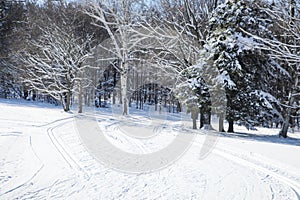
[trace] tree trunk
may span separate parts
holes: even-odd
[[[191,116],[193,124],[193,129],[197,129],[197,123],[196,122],[198,118],[198,112],[196,111],[191,111]]]
[[[279,133],[279,137],[281,136],[285,138],[287,138],[287,134],[289,126],[290,122],[289,124],[292,109],[291,107],[293,106],[294,102],[294,98],[293,89],[291,89],[290,93],[289,93],[287,109],[287,113],[284,120],[282,128]],[[294,19],[293,19],[295,15],[295,0],[290,0],[290,13],[291,19],[290,23],[294,23]],[[300,75],[296,74],[296,78],[294,86],[296,87],[294,88],[298,87],[299,76]]]
[[[155,111],[157,111],[158,105],[158,99],[156,91],[155,92],[154,101],[155,107]]]
[[[37,94],[36,90],[32,90],[32,100],[35,101],[36,101],[37,95]]]
[[[127,92],[127,68],[126,63],[123,63],[123,72],[121,74],[121,78],[120,76],[121,82],[121,89],[122,103],[123,115],[128,115],[128,109]]]
[[[225,132],[224,127],[224,115],[222,112],[219,116],[219,132]]]
[[[112,100],[112,104],[115,105],[116,103],[117,89],[116,85],[117,87],[117,71],[114,67],[113,72],[113,89]]]
[[[60,98],[63,108],[64,111],[67,112],[70,110],[70,100],[68,100],[68,95],[69,97],[68,93],[69,92],[65,93],[64,92],[61,96],[60,94]]]
[[[99,100],[99,106],[101,109],[102,105],[102,98],[101,93],[98,98]]]
[[[112,97],[112,104],[115,105],[116,103],[116,93],[115,89],[114,89]]]
[[[68,91],[66,94],[66,98],[65,107],[64,111],[66,112],[70,111],[71,97],[71,91]]]
[[[287,123],[285,119],[285,123],[284,121],[281,131],[280,129],[279,137],[282,136],[283,138],[287,138],[287,134],[289,125],[288,121]]]
[[[211,125],[211,114],[208,110],[208,112],[203,114],[203,118],[202,122],[204,124],[202,125],[202,129],[207,130],[211,130],[213,129]]]
[[[89,107],[90,106],[91,98],[91,92],[88,88],[87,91],[88,92],[87,95],[87,104],[84,105],[87,105]]]
[[[281,136],[285,138],[287,138],[287,134],[290,122],[290,118],[292,110],[292,107],[294,103],[294,96],[292,88],[290,92],[291,93],[289,93],[287,109],[287,113],[284,120],[281,131],[279,132],[279,136]],[[298,87],[299,75],[296,75],[296,78],[294,86],[297,87]]]
[[[233,133],[234,131],[234,121],[232,120],[228,120],[229,125],[228,130],[229,133]]]
[[[193,123],[193,129],[197,129],[196,119],[194,118],[192,119]]]
[[[212,128],[211,125],[211,115],[210,111],[206,111],[200,110],[200,129],[203,128],[207,129],[211,129]]]
[[[143,100],[142,99],[142,89],[140,89],[139,92],[139,109],[142,109]]]
[[[204,117],[205,119],[204,115],[204,112],[202,111],[200,111],[200,129],[204,127],[204,119],[205,121]]]
[[[65,100],[64,96],[60,94],[60,96],[59,94],[60,100],[64,111],[65,109]]]
[[[27,89],[25,89],[23,90],[24,96],[24,98],[26,101],[29,95],[29,93]]]
[[[140,107],[140,91],[135,92],[137,93],[136,96],[137,99],[136,104],[136,109],[140,109],[139,105]]]
[[[83,91],[82,80],[79,81],[79,86],[78,101],[78,113],[82,113],[84,111],[82,110],[83,104]]]
[[[179,101],[177,101],[177,112],[181,112],[182,110],[181,105]]]

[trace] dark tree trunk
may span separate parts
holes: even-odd
[[[198,118],[198,112],[196,111],[192,111],[191,114],[191,116],[193,124],[193,129],[197,129],[197,122],[196,122]]]
[[[116,92],[117,78],[117,72],[115,68],[113,70],[113,85],[112,100],[112,104],[115,105],[116,103],[116,97],[117,93]]]
[[[158,108],[157,104],[158,106],[158,101],[157,92],[155,89],[154,101],[155,107],[155,111],[157,111],[157,106]]]
[[[113,101],[112,102],[114,106],[116,103],[116,91],[114,89],[112,96],[113,95],[112,99]]]
[[[101,108],[102,107],[101,96],[100,94],[98,98],[99,100],[99,107]]]
[[[206,111],[208,112],[203,112],[201,115],[201,121],[200,128],[207,130],[211,130],[212,129],[211,122],[211,115],[210,111]]]
[[[182,111],[180,102],[178,100],[177,102],[177,112],[181,112]]]
[[[287,113],[284,120],[282,128],[279,133],[279,137],[282,136],[283,138],[287,138],[287,134],[290,123],[289,124],[292,110],[291,108],[294,103],[294,92],[292,88],[289,95],[288,104]],[[295,0],[290,0],[290,15],[292,19],[290,22],[290,23],[294,23],[295,10],[295,6],[296,2]],[[299,76],[297,75],[296,74],[296,78],[294,86],[297,87],[298,87]]]
[[[24,97],[23,97],[26,101],[27,99],[29,95],[29,94],[28,90],[24,89],[23,91],[24,93]]]
[[[207,114],[206,112],[205,124],[209,124],[210,126],[211,122],[211,114],[210,110]]]
[[[129,101],[129,107],[132,107],[132,104],[131,106],[132,102],[132,98],[130,96]]]
[[[136,101],[136,109],[138,109],[139,101],[139,95],[138,90],[135,91]]]
[[[228,130],[229,133],[233,133],[234,131],[234,121],[232,120],[228,120],[229,125]]]
[[[143,100],[142,99],[142,92],[140,89],[139,94],[139,109],[142,109]]]
[[[193,120],[193,129],[197,129],[196,119],[194,117]]]
[[[70,111],[71,99],[71,91],[68,91],[66,94],[65,106],[64,111],[66,112]]]
[[[225,132],[224,127],[224,114],[222,113],[220,113],[219,118],[219,132]]]
[[[200,111],[200,129],[204,127],[204,123],[205,119],[204,112],[202,111]]]
[[[287,138],[288,124],[284,123],[282,128],[279,134],[279,136],[282,136],[283,138]]]
[[[83,111],[83,91],[82,80],[79,81],[79,86],[78,101],[78,113],[82,113]]]
[[[32,100],[35,101],[36,101],[36,99],[37,95],[35,90],[32,90]]]

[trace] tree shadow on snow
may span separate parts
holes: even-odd
[[[232,138],[236,138],[241,139],[255,141],[266,142],[278,144],[283,144],[287,145],[300,146],[300,139],[295,138],[291,137],[286,138],[280,137],[277,135],[264,135],[252,133],[236,132],[234,133],[221,133],[222,137]],[[293,133],[289,133],[290,137]]]

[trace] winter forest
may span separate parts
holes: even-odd
[[[229,123],[229,132],[234,132],[233,125],[237,122],[246,126],[283,127],[280,134],[285,138],[289,127],[299,127],[299,94],[298,78],[300,37],[299,6],[296,0],[284,1],[225,1],[161,0],[150,2],[137,1],[77,2],[51,1],[42,2],[20,1],[5,1],[1,0],[1,77],[0,90],[2,98],[22,98],[34,101],[43,101],[61,105],[65,111],[69,111],[72,104],[79,104],[78,112],[83,112],[82,105],[102,107],[109,101],[122,104],[124,115],[128,114],[128,108],[142,109],[145,103],[167,106],[170,112],[181,112],[181,106],[186,105],[195,119],[200,114],[200,128],[210,123],[211,114],[216,112]],[[225,95],[217,94],[218,106],[212,106],[211,91],[217,88]],[[220,131],[224,131],[223,127],[220,123]]]
[[[296,0],[104,0],[97,1],[63,0],[0,0],[0,199],[232,199],[300,199],[300,148],[300,2]]]

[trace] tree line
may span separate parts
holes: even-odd
[[[298,126],[299,96],[299,50],[300,44],[299,4],[294,0],[285,1],[241,0],[210,1],[206,0],[162,0],[152,1],[118,0],[95,2],[83,2],[45,1],[42,5],[34,2],[1,0],[0,9],[1,18],[0,25],[1,34],[0,65],[1,76],[0,89],[1,97],[22,97],[28,100],[30,92],[32,98],[43,98],[48,101],[59,102],[65,111],[69,111],[72,102],[77,101],[79,106],[77,111],[82,112],[82,104],[104,107],[107,100],[122,104],[123,114],[128,114],[130,108],[143,109],[144,103],[153,104],[156,110],[162,105],[170,111],[182,112],[182,105],[187,106],[193,120],[193,128],[197,128],[196,121],[200,115],[200,128],[210,128],[211,115],[217,114],[219,118],[219,131],[224,131],[223,123],[226,118],[229,124],[228,132],[233,132],[235,122],[250,128],[254,126],[281,127],[280,135],[287,137],[288,127]]]

